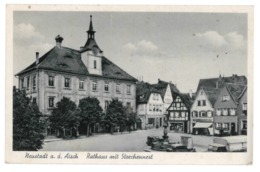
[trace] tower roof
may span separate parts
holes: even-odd
[[[87,41],[83,47],[82,46],[80,51],[82,52],[89,51],[89,50],[93,51],[93,49],[97,49],[99,53],[100,53],[104,52],[100,49],[95,40],[95,32],[93,28],[92,17],[92,15],[90,15],[90,19],[89,30],[87,31],[88,35],[88,37]]]
[[[93,28],[92,19],[92,15],[90,15],[90,19],[89,30],[86,32],[91,33],[91,32],[95,33],[94,29]]]

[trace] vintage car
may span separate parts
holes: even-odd
[[[178,144],[172,144],[170,149],[169,147],[166,151],[169,152],[195,152],[197,151],[193,148],[188,148],[187,145],[185,145],[177,143]]]
[[[213,143],[208,146],[208,151],[211,152],[227,152],[226,146],[221,144],[215,143]]]
[[[226,137],[214,138],[213,143],[208,146],[208,151],[211,152],[243,152],[247,151],[247,137],[245,136],[228,136],[230,137]]]

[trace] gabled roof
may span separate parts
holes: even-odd
[[[164,97],[167,89],[168,83],[170,86],[171,92],[172,94],[177,93],[179,93],[179,91],[175,85],[170,82],[168,82],[158,79],[158,83],[156,84],[152,84],[152,85],[161,95],[163,99]]]
[[[197,89],[197,92],[200,88],[204,87],[202,88],[217,88],[217,84],[219,89],[220,88],[221,88],[225,85],[222,83],[231,83],[243,85],[247,85],[247,78],[244,76],[232,75],[234,76],[226,77],[221,77],[221,76],[218,78],[212,78],[204,79],[200,79]]]
[[[45,54],[40,58],[39,59],[39,63],[37,66],[35,62],[30,65],[25,69],[17,74],[18,75],[19,75],[28,71],[34,69],[38,66],[39,69],[48,69],[57,71],[73,73],[80,74],[87,74],[89,73],[87,69],[81,60],[81,56],[79,52],[79,51],[70,48],[64,47],[58,48],[60,47],[56,46],[55,47]]]
[[[207,96],[208,99],[213,107],[214,107],[216,101],[220,93],[220,89],[210,88],[202,88]]]
[[[22,74],[31,70],[34,70],[38,66],[39,69],[43,69],[72,73],[82,75],[91,75],[81,59],[81,55],[79,51],[64,47],[58,48],[60,47],[55,46],[55,47],[45,54],[39,59],[39,64],[33,63],[25,69],[17,74],[18,76]],[[124,80],[137,81],[137,80],[119,67],[105,57],[102,57],[102,76],[108,78]]]
[[[176,95],[175,93],[173,97],[174,99],[174,100],[179,96],[182,101],[185,105],[188,110],[190,110],[190,109],[192,105],[194,100],[192,99],[188,93],[187,94],[185,93],[176,93]]]
[[[153,88],[153,86],[146,82],[138,82],[136,85],[136,103],[139,104],[146,104],[148,101],[151,93],[157,93],[161,94],[157,90]]]
[[[105,57],[103,55],[102,60],[102,76],[105,77],[116,79],[128,80],[135,81],[136,83],[137,79],[133,77],[126,72],[115,64]]]
[[[242,94],[246,87],[247,86],[235,84],[226,84],[226,87],[231,96],[236,103],[238,103],[240,95]]]

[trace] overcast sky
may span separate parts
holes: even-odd
[[[247,75],[247,18],[246,14],[194,13],[149,13],[143,12],[139,13],[133,12],[131,13],[116,12],[14,12],[14,73],[17,73],[35,61],[35,52],[38,51],[42,55],[55,46],[55,42],[54,38],[59,34],[64,38],[63,42],[63,46],[77,49],[85,44],[87,37],[86,32],[89,26],[89,17],[92,13],[93,19],[93,26],[96,33],[95,37],[99,47],[103,50],[106,57],[123,69],[131,75],[137,78],[142,76],[144,81],[155,83],[159,78],[166,81],[172,81],[182,92],[195,91],[197,87],[199,79],[205,78],[216,77],[220,74],[226,76],[231,76],[232,74]],[[17,84],[17,79],[14,79],[14,83]]]

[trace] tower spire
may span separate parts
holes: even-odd
[[[94,29],[93,28],[92,19],[92,15],[90,15],[90,19],[89,30],[87,31],[88,35],[88,38],[90,38],[94,39],[95,33]]]

